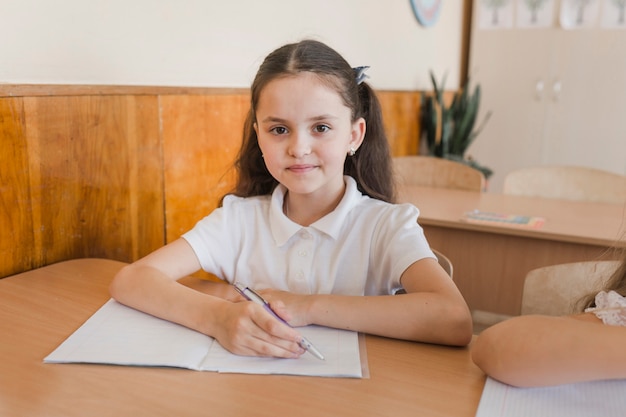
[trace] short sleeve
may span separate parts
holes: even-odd
[[[422,228],[418,223],[419,211],[415,206],[408,204],[398,204],[389,207],[379,219],[377,230],[372,236],[373,242],[370,257],[370,263],[371,273],[365,294],[390,294],[401,287],[400,279],[405,270],[413,263],[424,258],[436,258],[429,245]]]
[[[601,291],[596,295],[595,300],[596,307],[586,309],[585,312],[590,312],[594,314],[605,324],[615,326],[626,326],[626,298],[614,291]]]
[[[238,241],[237,237],[241,235],[240,227],[241,222],[237,220],[238,211],[244,199],[228,195],[224,200],[223,207],[218,208],[197,223],[190,231],[186,232],[182,236],[190,245],[198,258],[203,270],[224,279],[234,274],[236,260],[238,256]]]

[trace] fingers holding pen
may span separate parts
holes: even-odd
[[[222,332],[217,339],[225,348],[233,353],[248,356],[262,356],[288,358],[297,358],[305,352],[297,343],[302,339],[298,332],[280,321],[261,306],[251,302],[232,303],[226,315]]]

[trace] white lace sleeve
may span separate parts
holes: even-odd
[[[601,291],[596,295],[595,300],[596,307],[585,309],[585,312],[591,312],[604,322],[604,324],[616,326],[626,326],[626,298],[613,291]]]

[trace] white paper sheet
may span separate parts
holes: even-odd
[[[178,367],[202,371],[263,374],[279,374],[362,378],[358,333],[317,326],[308,326],[297,329],[324,354],[326,360],[320,360],[307,353],[296,359],[286,359],[247,357],[235,355],[226,350],[212,338],[192,330],[127,307],[111,299],[56,349],[43,360],[47,363],[91,363],[125,365]]]
[[[606,380],[562,385],[549,387],[527,388],[517,388],[499,382],[491,378],[487,378],[480,401],[476,417],[553,417],[557,416],[578,417],[622,417],[626,415],[626,380]]]

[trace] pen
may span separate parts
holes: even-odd
[[[242,296],[248,300],[256,303],[263,306],[266,310],[276,318],[285,324],[291,327],[288,323],[275,313],[271,308],[268,302],[260,295],[256,292],[250,288],[238,283],[234,283],[234,287]],[[299,345],[314,356],[321,360],[324,360],[324,357],[314,345],[303,336],[299,344]]]

